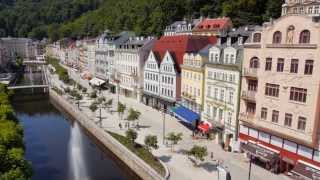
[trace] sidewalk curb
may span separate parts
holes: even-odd
[[[158,158],[159,161],[165,169],[166,173],[164,177],[166,180],[169,180],[170,176],[170,172],[168,167],[167,166],[162,160]]]

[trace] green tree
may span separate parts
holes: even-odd
[[[138,133],[132,129],[128,129],[126,132],[126,136],[130,141],[133,145],[134,144],[137,137],[138,137]]]
[[[97,98],[97,90],[96,92],[95,90],[91,92],[90,97],[90,98],[94,99]]]
[[[94,102],[89,106],[89,109],[93,112],[95,112],[98,108],[97,104],[98,103]]]
[[[135,110],[132,108],[130,108],[129,111],[127,118],[128,121],[132,121],[133,122],[139,120],[139,118],[141,114],[139,111]]]
[[[195,157],[195,158],[197,161],[201,160],[199,161],[204,161],[204,156],[205,158],[208,154],[207,149],[208,148],[200,146],[196,145],[195,145],[190,149],[192,150],[188,151],[188,155]],[[195,166],[196,165],[199,163],[195,162]]]
[[[111,108],[113,103],[113,99],[109,99],[105,104],[105,106],[108,110],[108,112],[110,112],[110,108]]]
[[[117,111],[119,116],[119,120],[122,120],[124,112],[126,109],[126,105],[121,103],[122,102],[119,102],[117,107]]]
[[[151,148],[156,149],[158,149],[159,148],[158,143],[157,136],[151,135],[147,135],[144,140],[145,145],[149,152],[150,150],[151,152]]]
[[[181,142],[183,134],[181,133],[176,133],[172,132],[168,134],[166,138],[167,140],[171,142],[171,151],[173,151],[174,145],[177,145],[180,140]]]

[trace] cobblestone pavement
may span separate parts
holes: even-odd
[[[162,160],[168,167],[171,175],[169,179],[176,180],[218,180],[217,161],[220,161],[223,166],[230,172],[233,180],[244,180],[248,179],[249,162],[247,158],[245,158],[243,154],[227,152],[223,151],[222,148],[213,141],[205,140],[196,140],[192,139],[192,131],[183,125],[175,118],[165,114],[165,130],[166,134],[170,132],[183,132],[183,140],[172,149],[163,143],[163,113],[137,102],[135,99],[128,98],[121,95],[119,97],[121,103],[126,104],[127,110],[131,107],[141,112],[141,115],[139,121],[139,126],[137,142],[143,144],[144,144],[144,137],[149,134],[158,136],[159,145],[159,149],[153,150],[153,154]],[[109,113],[107,109],[102,109],[101,112],[102,122],[101,127],[107,130],[124,135],[126,130],[124,127],[125,121],[119,119],[118,113],[116,112],[117,96],[106,91],[102,91],[102,95],[107,99],[113,99],[113,106]],[[200,163],[199,167],[195,167],[189,158],[184,153],[185,151],[190,149],[194,145],[199,145],[207,147],[209,154],[213,153],[213,160],[208,157],[204,162]],[[253,164],[251,180],[286,180],[290,179],[284,175],[276,175],[258,166]],[[88,108],[92,101],[89,97],[85,97],[81,102],[81,110],[91,116],[93,121],[99,123],[99,115],[100,111],[91,112]],[[52,77],[52,84],[59,87],[64,86],[61,82],[57,80],[57,76]],[[121,130],[118,123],[121,123],[123,128]],[[126,117],[128,111],[126,111],[123,117]]]

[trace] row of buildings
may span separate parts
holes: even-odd
[[[57,45],[51,45],[48,49],[49,55],[56,56],[63,63],[78,67],[82,71],[87,71],[94,77],[106,82],[112,92],[123,94],[145,104],[173,114],[181,120],[194,125],[204,132],[208,130],[204,124],[209,124],[217,136],[216,141],[226,149],[245,151],[252,158],[259,159],[269,168],[275,171],[287,172],[291,171],[298,176],[308,179],[319,177],[320,167],[319,139],[320,105],[320,66],[317,60],[320,56],[320,23],[319,12],[320,2],[316,0],[286,0],[280,18],[265,23],[261,26],[249,25],[234,29],[230,18],[220,18],[214,19],[202,18],[189,21],[185,20],[175,22],[166,28],[163,36],[158,39],[151,37],[138,37],[132,32],[123,32],[119,34],[113,34],[107,31],[95,40],[87,44],[84,49],[85,57],[82,64],[79,55],[72,55],[72,51]]]

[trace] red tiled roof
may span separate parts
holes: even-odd
[[[157,58],[160,63],[164,57],[166,52],[169,51],[171,55],[175,61],[177,68],[178,71],[180,71],[180,65],[183,64],[183,58],[184,54],[188,52],[190,53],[195,52],[193,53],[197,52],[209,44],[215,44],[216,42],[216,37],[214,36],[209,37],[205,36],[199,36],[183,35],[180,35],[176,36],[164,36],[157,40],[153,47],[152,51],[156,54]]]
[[[215,19],[206,19],[199,23],[195,28],[195,30],[215,30],[224,28],[230,24],[231,24],[231,22],[230,18],[217,18]]]

